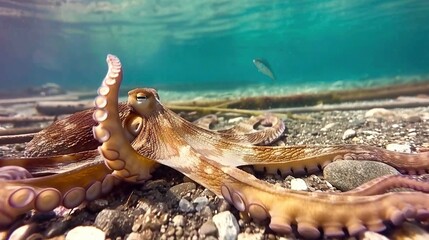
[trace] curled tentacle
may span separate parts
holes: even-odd
[[[398,189],[407,189],[417,191],[425,192],[429,192],[429,182],[421,180],[413,176],[401,175],[387,175],[371,180],[352,190],[340,194],[347,195],[365,196],[381,194]]]
[[[254,145],[266,145],[270,144],[281,137],[286,128],[284,122],[279,118],[271,114],[266,114],[260,116],[252,117],[244,121],[240,122],[232,127],[228,129],[219,130],[212,133],[214,134],[218,133],[223,140],[230,141],[245,143],[248,143]],[[210,129],[210,127],[213,123],[217,121],[217,115],[211,114],[196,120],[192,123],[196,125],[206,129]],[[260,125],[265,127],[262,129],[256,129]]]
[[[144,181],[151,177],[151,173],[156,166],[156,162],[140,155],[133,149],[121,124],[118,109],[118,94],[120,82],[122,81],[122,69],[121,64],[118,58],[112,55],[108,55],[106,60],[108,65],[108,72],[101,86],[98,91],[98,95],[95,101],[96,110],[94,111],[93,118],[100,124],[93,128],[94,137],[103,144],[98,148],[100,153],[103,157],[107,166],[114,171],[113,174],[128,181],[137,182]],[[141,124],[136,124],[137,128],[140,128]]]

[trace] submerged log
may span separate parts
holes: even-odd
[[[0,145],[8,144],[25,143],[31,141],[34,136],[34,133],[30,133],[26,134],[22,134],[12,135],[0,136]]]
[[[11,123],[15,124],[17,123],[23,125],[29,124],[37,122],[45,122],[54,121],[55,119],[55,117],[51,116],[29,116],[27,117],[0,117],[0,124],[3,123]]]
[[[345,90],[331,91],[316,93],[307,93],[282,96],[263,96],[247,97],[231,100],[230,99],[210,101],[211,100],[180,102],[169,102],[170,105],[179,106],[195,106],[208,107],[227,108],[250,109],[259,109],[280,108],[304,106],[312,106],[320,104],[329,104],[352,101],[372,100],[383,99],[396,98],[400,96],[414,96],[420,94],[427,94],[429,91],[429,80],[425,81],[403,84],[383,86],[372,88],[365,88]]]
[[[55,101],[51,102],[38,102],[35,108],[40,114],[47,115],[52,115],[56,116],[59,115],[72,114],[83,110],[88,109],[93,107],[93,102],[91,101],[66,101],[58,102]]]

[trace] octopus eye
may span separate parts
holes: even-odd
[[[137,100],[137,102],[141,103],[146,100],[147,100],[148,97],[146,95],[142,94],[137,94],[136,98]]]

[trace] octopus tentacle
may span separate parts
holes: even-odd
[[[0,180],[0,228],[6,227],[10,224],[20,215],[32,209],[40,211],[50,211],[61,205],[67,208],[72,208],[76,207],[86,200],[93,200],[97,198],[102,194],[108,193],[119,180],[109,173],[112,171],[106,167],[101,159],[85,165],[63,173],[41,177],[33,178],[28,171],[25,173],[25,177],[12,177],[7,180]],[[21,174],[27,170],[19,167],[14,167],[14,170],[9,167],[0,168],[0,173],[6,173],[12,176]]]
[[[77,153],[63,155],[42,157],[34,157],[12,158],[0,158],[0,167],[13,166],[17,166],[22,167],[29,171],[32,175],[36,177],[42,175],[53,174],[58,173],[62,173],[67,171],[92,162],[97,158],[98,154],[97,150],[90,150]]]
[[[228,129],[223,129],[215,131],[220,134],[221,138],[227,141],[232,141],[244,143],[248,143],[254,145],[267,145],[275,141],[281,137],[284,132],[286,128],[284,122],[279,118],[271,114],[267,114],[259,116],[254,116],[244,121],[240,122],[232,127]],[[209,129],[212,124],[217,121],[217,116],[213,114],[210,114],[194,121],[193,124],[202,128]],[[265,128],[257,130],[256,129],[259,125],[270,126]]]
[[[289,191],[269,186],[265,183],[247,176],[241,172],[234,169],[229,171],[229,175],[235,179],[225,181],[221,188],[223,196],[239,210],[248,212],[251,217],[259,220],[270,219],[270,229],[280,233],[290,233],[292,229],[291,225],[297,225],[298,232],[303,236],[309,238],[318,238],[322,233],[319,229],[323,230],[324,235],[332,237],[340,237],[346,235],[345,228],[349,235],[355,235],[367,229],[375,232],[383,231],[386,227],[383,222],[388,221],[398,226],[407,218],[425,219],[429,218],[429,194],[420,192],[401,192],[370,196],[360,196],[336,195],[325,193],[312,193]]]
[[[103,81],[102,85],[98,91],[98,95],[95,101],[96,110],[95,110],[92,118],[100,124],[93,128],[94,137],[102,143],[98,150],[105,160],[106,165],[113,170],[113,174],[128,181],[137,182],[145,181],[146,179],[151,178],[151,173],[157,165],[156,162],[138,154],[130,144],[124,131],[120,121],[118,107],[118,95],[119,87],[112,87],[116,85],[118,86],[122,80],[122,69],[121,64],[118,58],[112,55],[108,55],[106,60],[108,65],[108,71],[106,76]],[[142,124],[138,125],[140,129]]]
[[[429,182],[421,180],[415,177],[404,175],[388,175],[373,179],[352,190],[344,192],[340,194],[347,195],[355,195],[364,196],[375,195],[385,193],[392,190],[404,188],[408,190],[412,190],[424,192],[429,192]]]

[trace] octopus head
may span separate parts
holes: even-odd
[[[128,105],[134,109],[137,113],[143,117],[147,117],[154,113],[154,111],[156,111],[158,106],[160,106],[159,100],[159,96],[155,89],[149,88],[138,88],[128,92]]]

